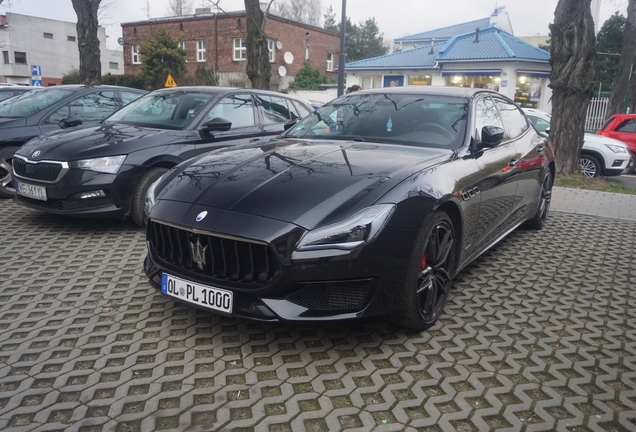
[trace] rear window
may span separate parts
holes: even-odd
[[[636,119],[629,119],[620,124],[615,130],[619,132],[636,133]]]

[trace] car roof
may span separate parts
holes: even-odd
[[[95,85],[73,84],[65,84],[63,85],[59,85],[42,88],[45,90],[58,89],[72,90],[89,89],[97,89],[130,90],[138,92],[142,92],[146,93],[148,91],[139,89],[121,86],[107,85]]]
[[[185,86],[183,87],[177,87],[158,89],[152,92],[162,93],[191,92],[199,92],[215,94],[242,93],[255,93],[277,97],[285,97],[300,101],[306,104],[307,102],[293,95],[267,90],[232,87],[197,86]]]

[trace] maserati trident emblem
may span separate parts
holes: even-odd
[[[207,211],[202,211],[204,212],[199,213],[196,218],[196,221],[199,222],[204,219],[207,215]]]
[[[33,159],[38,157],[41,153],[42,152],[38,150],[34,152],[31,157],[33,158]]]
[[[208,246],[202,246],[198,237],[196,243],[190,242],[191,250],[191,254],[194,264],[195,262],[201,271],[206,264],[206,258],[205,253]]]

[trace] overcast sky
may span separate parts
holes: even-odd
[[[516,36],[547,35],[549,23],[553,20],[557,0],[446,0],[442,1],[422,0],[347,0],[347,14],[355,24],[374,16],[386,38],[391,39],[464,22],[487,17],[494,11],[496,4],[506,6]],[[120,23],[147,19],[147,4],[150,4],[150,18],[167,16],[167,0],[102,0],[113,4],[103,12],[100,24],[106,27],[109,48],[117,47],[117,38],[121,36]],[[62,20],[76,22],[76,16],[70,0],[4,0],[0,7],[0,14],[10,11],[17,13]],[[621,0],[601,0],[601,24],[618,9],[627,1]],[[221,0],[221,7],[227,11],[244,10],[244,0]],[[331,4],[336,12],[339,21],[342,7],[342,0],[322,0],[323,11]],[[200,6],[202,0],[192,0],[194,5]]]

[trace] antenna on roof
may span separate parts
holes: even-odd
[[[496,2],[495,4],[495,8],[494,13],[497,13],[498,9],[498,6]]]
[[[149,18],[150,12],[150,2],[151,1],[147,0],[146,10],[147,16],[148,21],[150,17]]]

